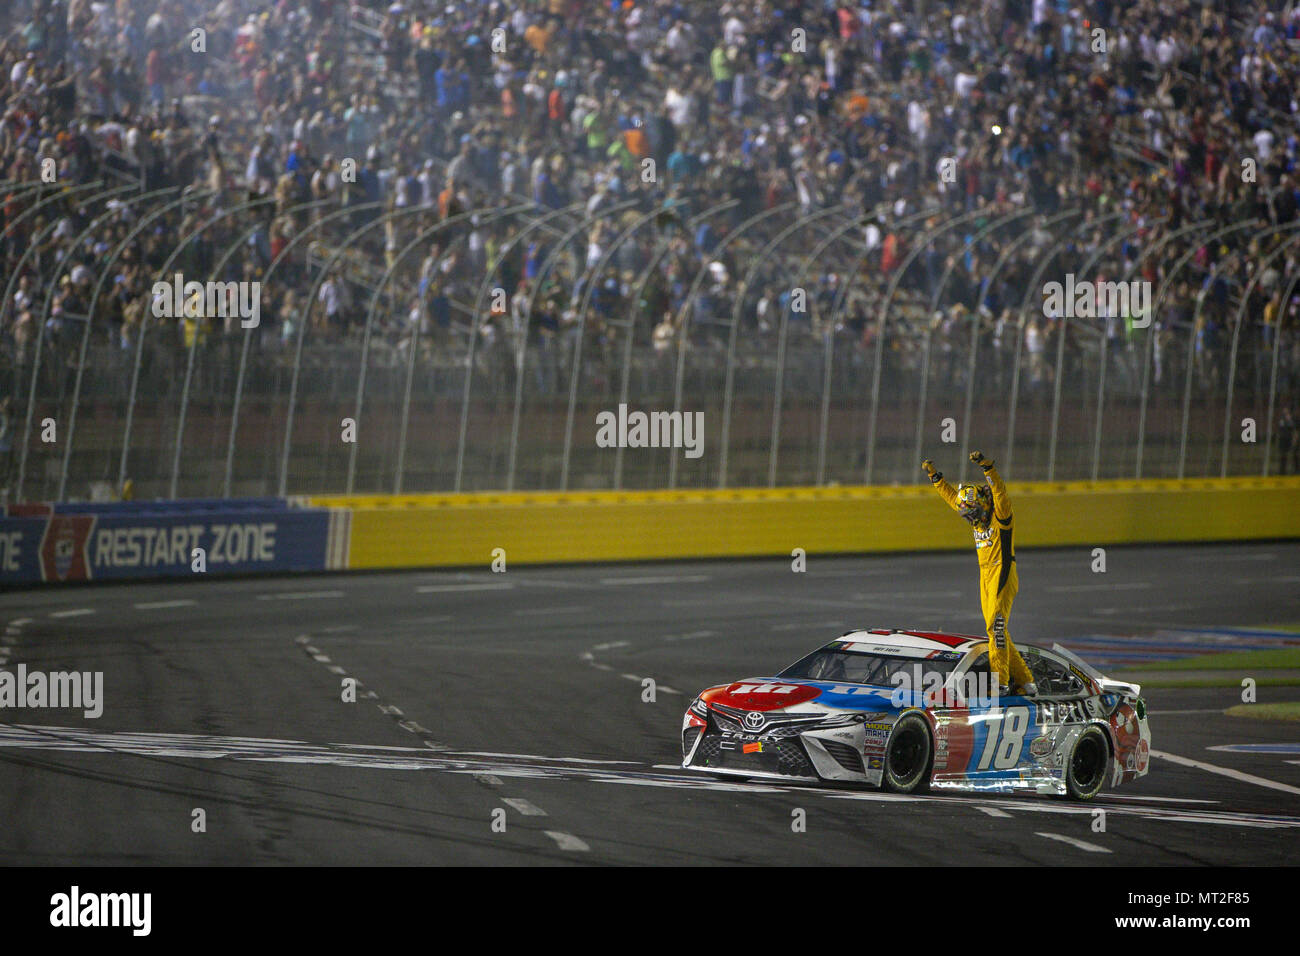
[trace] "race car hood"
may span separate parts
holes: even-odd
[[[899,703],[894,700],[895,688],[802,679],[768,678],[747,679],[707,689],[700,696],[703,701],[750,711],[769,711],[789,708],[805,704],[813,704],[828,708],[879,711],[919,705],[910,692],[899,693]]]

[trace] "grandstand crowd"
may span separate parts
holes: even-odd
[[[1117,388],[1138,388],[1149,353],[1151,387],[1221,387],[1232,366],[1258,387],[1278,368],[1279,415],[1295,402],[1300,364],[1297,215],[1300,198],[1300,7],[1273,2],[1201,3],[1184,0],[821,0],[416,0],[349,4],[340,0],[9,0],[0,11],[0,354],[9,422],[34,374],[55,375],[69,388],[77,367],[225,348],[242,338],[238,318],[156,318],[153,283],[171,275],[264,283],[255,352],[288,361],[357,341],[428,361],[469,349],[507,364],[520,348],[537,357],[531,382],[544,393],[562,388],[580,334],[588,359],[617,368],[624,336],[666,365],[686,350],[765,355],[832,337],[838,354],[867,369],[879,344],[895,372],[928,363],[938,382],[965,381],[972,321],[979,323],[977,368],[1003,386],[1017,373],[1030,394],[1051,389],[1061,351],[1069,375],[1104,351]],[[1084,265],[1097,280],[1171,281],[1148,332],[1124,314],[1069,321],[1044,313],[1034,287]],[[892,281],[906,263],[881,344],[877,322]],[[806,286],[809,307],[800,309],[792,290]]]

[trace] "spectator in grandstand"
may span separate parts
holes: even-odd
[[[653,255],[652,242],[610,268],[646,269],[661,306],[643,313],[634,334],[649,346],[657,333],[649,316],[680,310],[696,275],[720,257],[727,279],[705,284],[703,302],[721,314],[742,293],[745,323],[756,326],[761,291],[740,289],[743,265],[785,221],[778,217],[723,246],[735,226],[789,201],[806,215],[838,204],[889,209],[860,262],[837,259],[845,283],[880,298],[919,233],[897,221],[929,204],[945,212],[986,209],[990,218],[1020,208],[1121,213],[1134,238],[1098,263],[1098,274],[1133,264],[1178,225],[1255,216],[1279,227],[1297,218],[1295,103],[1298,95],[1297,15],[1236,21],[1228,10],[1144,0],[1124,8],[1090,2],[1068,13],[1049,3],[955,3],[948,9],[843,2],[826,12],[767,3],[684,1],[623,4],[546,3],[318,2],[297,5],[258,0],[171,0],[167,4],[34,1],[0,10],[0,178],[31,184],[52,157],[61,187],[97,180],[215,189],[192,221],[215,220],[198,243],[217,250],[243,242],[256,212],[214,218],[244,196],[271,198],[277,225],[254,233],[258,259],[285,250],[288,238],[327,219],[329,203],[378,202],[397,210],[435,205],[443,219],[528,198],[548,212],[579,203],[590,215],[632,196],[652,205],[674,199],[696,216],[730,199],[738,205],[685,225],[699,255]],[[993,262],[1020,233],[1012,228],[988,232],[968,250],[966,229],[938,236],[902,277],[886,341],[912,356],[931,310],[899,309],[957,256],[940,309],[987,307],[1002,323],[996,347],[1013,356],[1024,268],[1058,238],[1048,231],[1017,247],[998,280],[981,290],[979,265]],[[516,243],[526,217],[481,218],[470,251],[450,229],[453,270],[436,288],[440,328],[475,322],[454,289],[507,246],[501,270],[538,273],[559,242],[544,230]],[[88,209],[22,263],[33,303],[9,303],[0,321],[0,344],[10,356],[30,355],[48,275],[98,209]],[[361,291],[363,272],[383,268],[423,221],[415,215],[361,237],[326,298]],[[126,306],[147,293],[157,240],[149,230],[127,242],[131,254],[150,253],[94,319],[97,343],[118,335],[138,343]],[[561,307],[548,313],[540,294],[525,321],[535,345],[583,284],[590,259],[558,256],[547,273]],[[7,276],[37,239],[36,217],[16,222],[29,203],[5,187],[0,255]],[[1216,280],[1206,325],[1197,330],[1196,367],[1213,383],[1233,288]],[[1056,331],[1037,322],[1023,327],[1027,382],[1051,383]],[[320,263],[308,264],[315,233],[276,271],[304,309]],[[1260,347],[1292,349],[1294,300],[1265,311]],[[1136,364],[1118,316],[1097,321],[1113,361]],[[1186,266],[1197,280],[1228,260],[1244,237],[1229,237]],[[828,304],[788,328],[795,341],[818,334],[833,308]],[[937,355],[961,370],[961,337],[942,328]],[[1114,41],[1104,54],[1091,50],[1082,20],[1103,26]],[[363,223],[349,215],[319,228],[329,244]],[[1156,281],[1184,246],[1141,260]],[[1177,382],[1158,338],[1157,385]],[[160,217],[163,236],[173,235],[193,206]],[[189,51],[194,23],[208,31],[208,55]],[[875,324],[857,324],[852,347],[870,348]],[[105,224],[95,243],[125,240],[118,226]],[[404,323],[381,323],[380,338],[396,342]],[[771,348],[765,337],[740,336],[741,348]],[[1256,163],[1256,183],[1243,182],[1242,156]],[[956,161],[953,183],[936,174],[945,158]],[[779,252],[797,259],[805,232]],[[654,180],[642,181],[643,159],[657,162]],[[345,323],[327,323],[333,334],[356,335]],[[92,273],[108,256],[100,251],[85,262]]]

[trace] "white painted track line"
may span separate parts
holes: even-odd
[[[442,593],[469,592],[512,589],[515,585],[505,582],[497,583],[474,583],[439,585],[422,585],[415,588],[416,593]]]
[[[1079,593],[1097,591],[1142,590],[1150,589],[1152,585],[1146,582],[1119,582],[1115,583],[1078,585],[1069,585],[1047,586],[1046,591],[1056,593]]]
[[[258,595],[257,600],[299,600],[344,597],[346,592],[339,590],[322,590],[318,591],[284,592]]]
[[[1150,755],[1155,758],[1163,759],[1184,766],[1199,769],[1235,780],[1300,796],[1300,788],[1239,771],[1152,749]]]
[[[527,800],[522,798],[503,797],[502,802],[513,808],[522,815],[527,816],[547,816],[546,812]]]
[[[609,586],[632,585],[665,584],[692,583],[703,582],[711,580],[711,575],[662,575],[660,576],[619,577],[608,577],[600,579],[600,584]]]
[[[1103,847],[1071,837],[1058,834],[1037,831],[1035,835],[1071,845],[1086,852],[1108,854],[1113,852]]]
[[[558,831],[544,831],[545,835],[554,840],[561,850],[581,852],[589,851],[590,847],[582,840],[570,834]]]

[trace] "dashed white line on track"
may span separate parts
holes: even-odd
[[[990,817],[1001,818],[1011,818],[1012,815],[998,808],[994,807],[977,806],[976,808]]]
[[[632,585],[693,583],[703,582],[711,580],[711,575],[663,575],[661,576],[618,577],[600,578],[600,584],[609,586]]]
[[[439,593],[470,592],[513,589],[514,584],[506,582],[497,583],[477,583],[417,586],[415,589],[416,593]]]
[[[345,597],[346,592],[339,590],[322,590],[320,591],[285,592],[257,595],[257,600],[301,600]]]
[[[582,581],[564,581],[546,578],[538,578],[529,576],[517,578],[516,583],[522,587],[549,587],[559,589],[591,589],[596,585]]]
[[[1186,612],[1197,605],[1184,602],[1164,605],[1132,607],[1113,607],[1097,608],[1095,612],[1098,615],[1115,615],[1122,614],[1129,618],[1131,624],[1146,624],[1147,622],[1136,619],[1134,615],[1156,612],[1167,614],[1171,612]],[[1057,620],[1066,620],[1062,616]]]
[[[583,841],[577,837],[564,832],[547,830],[543,833],[557,843],[560,850],[582,852],[589,851],[590,847]]]
[[[843,620],[835,620],[833,621],[811,622],[803,621],[795,623],[769,625],[769,630],[774,631],[810,630],[814,629],[845,626]]]
[[[1099,591],[1140,590],[1150,589],[1152,585],[1147,582],[1117,582],[1115,583],[1079,585],[1066,585],[1050,586],[1046,588],[1047,591],[1057,593],[1069,593]]]
[[[545,811],[523,798],[503,797],[502,802],[513,808],[522,815],[527,816],[547,816]]]
[[[853,595],[855,600],[869,601],[878,600],[933,599],[961,597],[964,592],[960,590],[952,589],[948,590],[916,591],[893,591],[863,592]],[[844,602],[823,602],[827,603],[846,603]]]
[[[809,573],[809,577],[822,578],[853,578],[877,575],[898,574],[895,568],[868,568],[855,570],[817,570]]]
[[[76,609],[71,609],[49,613],[51,618],[66,618],[90,615],[96,613],[94,608],[80,608]]]
[[[359,698],[373,701],[381,712],[393,719],[401,729],[419,738],[425,747],[439,752],[448,749],[439,741],[435,739],[432,731],[407,717],[401,709],[382,700],[376,692],[365,687],[359,679],[349,678],[355,681],[356,690]],[[314,645],[310,635],[298,635],[294,640],[313,660],[324,665],[330,673],[348,678],[346,669],[334,663],[331,658]]]
[[[134,603],[133,608],[141,610],[153,610],[175,608],[194,605],[198,602],[188,599],[180,599],[178,600]]]
[[[505,758],[586,765],[638,765],[638,761],[607,759],[598,759],[575,757],[550,757],[532,754],[525,754],[473,751],[454,751],[460,755]],[[674,769],[679,769],[674,764]]]
[[[1049,839],[1065,843],[1090,853],[1101,853],[1108,854],[1112,852],[1108,849],[1079,839],[1059,834],[1043,832],[1036,832],[1035,835]]]

